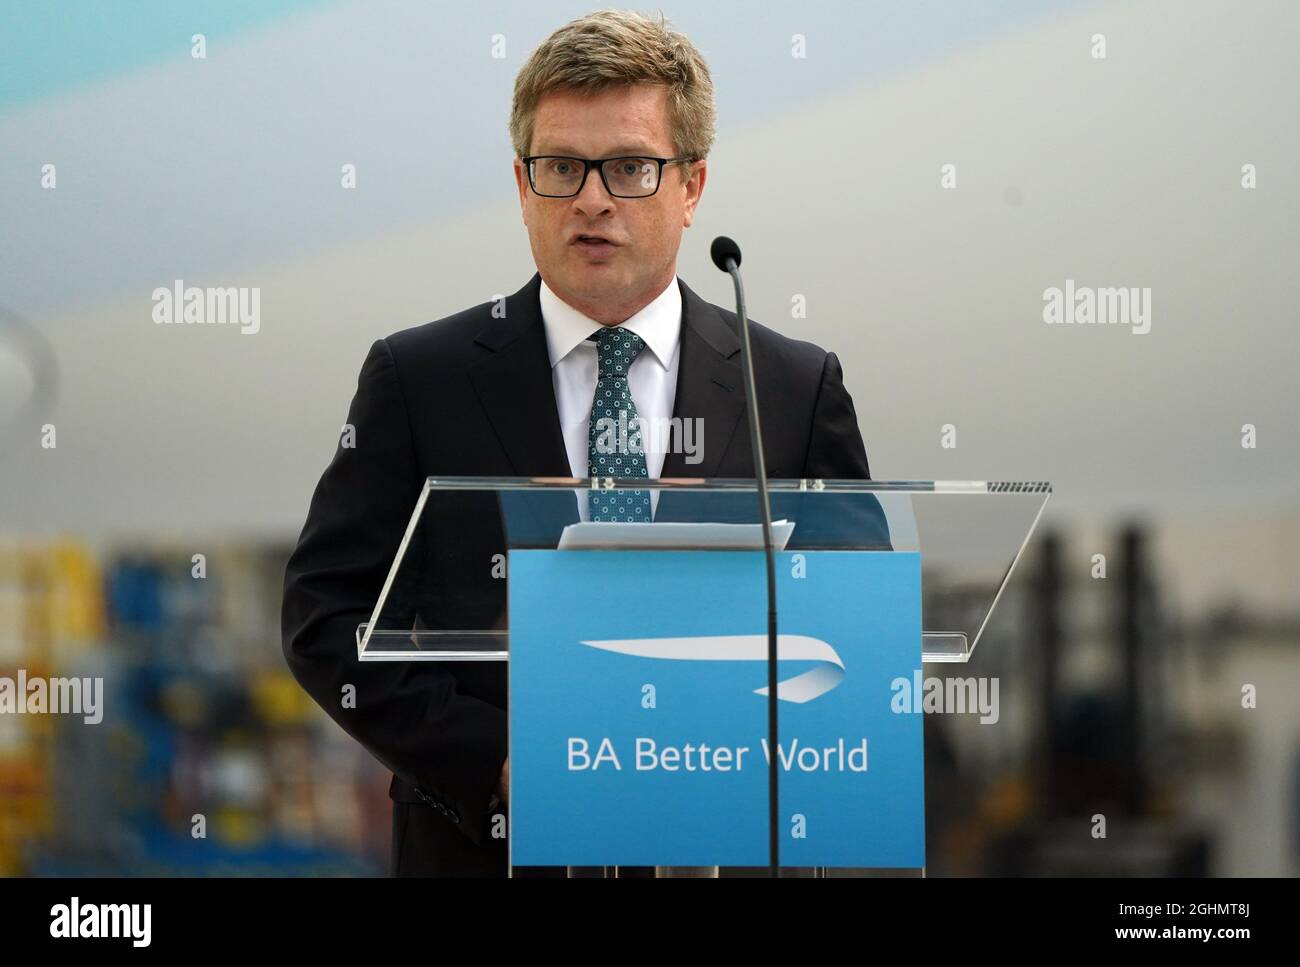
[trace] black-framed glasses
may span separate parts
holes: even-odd
[[[558,198],[574,197],[581,192],[589,172],[593,167],[598,169],[606,191],[613,197],[626,198],[642,198],[654,195],[659,187],[664,165],[694,161],[688,156],[668,158],[637,156],[627,156],[599,159],[587,159],[565,156],[528,156],[521,159],[527,170],[531,189],[539,196]]]

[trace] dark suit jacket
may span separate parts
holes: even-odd
[[[504,318],[494,318],[490,302],[374,342],[361,370],[347,422],[355,428],[355,446],[339,447],[317,485],[301,535],[286,569],[282,616],[283,654],[298,681],[339,725],[395,774],[389,791],[394,802],[392,872],[399,875],[506,875],[506,842],[492,836],[489,803],[507,752],[506,669],[502,663],[363,662],[356,660],[355,628],[369,618],[427,476],[569,476],[539,303],[540,274],[535,277],[506,300]],[[773,478],[867,479],[869,464],[837,356],[751,322],[751,336],[768,474]],[[706,302],[681,282],[683,311],[674,417],[704,419],[703,461],[688,465],[682,452],[666,454],[662,477],[753,477],[736,314]],[[433,516],[435,536],[422,551],[427,598],[418,618],[433,628],[490,627],[503,616],[503,582],[484,580],[488,568],[462,566],[502,548],[499,513],[466,497],[464,506],[450,500]],[[864,514],[883,530],[883,517],[873,499]],[[355,686],[355,708],[343,708],[343,691]]]

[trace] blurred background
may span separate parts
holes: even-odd
[[[966,675],[1000,676],[1002,717],[995,727],[970,716],[926,716],[929,873],[1295,875],[1300,865],[1300,453],[1295,397],[1300,63],[1294,55],[1300,9],[1288,2],[1006,2],[664,3],[661,8],[711,62],[720,119],[702,206],[681,247],[678,274],[709,301],[730,305],[730,283],[708,263],[710,239],[728,233],[744,247],[748,306],[756,320],[839,353],[877,479],[1052,480],[1056,494]],[[534,271],[514,189],[506,122],[515,71],[547,33],[592,7],[566,2],[16,2],[0,10],[0,674],[103,676],[109,715],[93,728],[70,716],[0,715],[0,873],[382,874],[389,844],[387,773],[328,721],[288,675],[279,648],[282,573],[373,339],[519,289]],[[1044,290],[1077,285],[1151,288],[1151,328],[1044,325]],[[183,284],[261,289],[261,327],[155,325],[152,291]],[[1105,842],[1090,835],[1095,813],[1109,817]],[[190,835],[194,814],[207,817],[207,837]]]

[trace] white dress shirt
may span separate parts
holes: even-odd
[[[652,479],[660,476],[670,435],[667,431],[653,432],[654,427],[666,428],[673,411],[677,378],[682,308],[681,289],[675,275],[666,288],[651,302],[619,326],[638,335],[646,345],[633,362],[628,373],[629,388],[643,427],[642,437],[648,474]],[[582,478],[588,476],[589,424],[598,373],[597,346],[587,338],[605,327],[564,302],[542,281],[539,296],[561,429],[572,476]],[[587,500],[581,494],[578,503],[582,520],[588,520]],[[657,491],[651,491],[652,507],[657,504]]]

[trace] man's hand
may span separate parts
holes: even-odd
[[[508,756],[503,763],[496,792],[503,803],[508,803],[509,797],[509,760]]]

